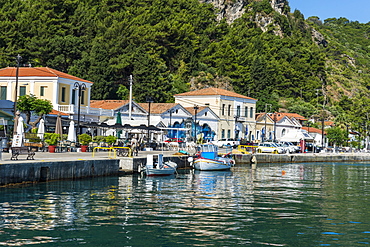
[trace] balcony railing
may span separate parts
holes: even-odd
[[[236,121],[243,122],[247,121],[247,117],[245,117],[237,116],[236,119]]]
[[[109,117],[113,117],[114,115],[114,110],[111,110],[99,108],[93,108],[86,106],[81,106],[80,109],[80,114],[87,115],[105,116]],[[72,105],[58,105],[57,110],[64,113],[73,114],[78,114],[78,106]]]

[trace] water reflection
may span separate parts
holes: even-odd
[[[254,170],[244,167],[235,167],[230,171],[183,171],[175,176],[146,178],[138,176],[93,178],[85,180],[52,182],[17,188],[0,188],[0,245],[23,245],[47,243],[66,246],[80,244],[95,246],[100,245],[151,245],[160,242],[162,246],[185,245],[211,246],[218,245],[228,246],[240,244],[257,245],[306,246],[327,244],[354,245],[367,242],[370,227],[368,194],[370,179],[367,164],[317,164],[312,164],[260,165]]]

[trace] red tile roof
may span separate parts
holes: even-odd
[[[161,114],[179,104],[177,103],[151,103],[150,106],[150,113],[153,114]],[[149,110],[149,103],[140,103],[138,104],[148,112]]]
[[[19,67],[19,72],[18,76],[21,77],[58,77],[68,79],[90,83],[92,84],[93,82],[79,78],[57,70],[46,67]],[[8,68],[4,68],[0,69],[0,77],[15,77],[16,75],[16,67],[6,67]]]
[[[48,115],[56,115],[60,114],[62,116],[69,116],[69,114],[58,111],[53,109]]]
[[[322,135],[322,130],[312,127],[302,127],[302,129],[307,131],[309,133],[317,133]],[[326,133],[324,130],[324,135],[326,135]]]
[[[215,88],[211,87],[212,88],[206,88],[199,90],[192,91],[174,95],[175,96],[196,96],[215,95],[219,95],[233,97],[248,99],[256,100],[256,99],[249,97],[233,92],[223,89],[219,88]]]
[[[129,100],[90,100],[90,107],[93,108],[100,108],[104,109],[115,110],[129,103]]]
[[[304,121],[307,120],[306,118],[296,113],[278,113],[276,114],[281,114],[286,116],[290,118],[295,118],[295,119]]]
[[[194,107],[185,107],[186,110],[193,115],[195,115],[195,111]],[[203,110],[209,107],[205,106],[198,106],[197,113],[198,113]]]

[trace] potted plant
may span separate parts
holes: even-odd
[[[60,134],[52,133],[45,133],[44,137],[44,141],[48,144],[48,151],[52,153],[54,153],[56,148],[56,146],[58,142],[60,139]]]
[[[112,145],[116,142],[117,138],[117,137],[110,135],[111,136],[106,136],[105,138],[105,142],[109,144],[107,145]]]
[[[92,141],[92,137],[89,135],[85,133],[80,135],[79,134],[78,139],[81,145],[81,152],[86,152],[87,150],[88,144]]]

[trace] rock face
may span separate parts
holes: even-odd
[[[241,17],[245,12],[245,8],[244,7],[249,4],[249,0],[235,0],[237,1],[229,0],[198,0],[202,3],[209,3],[211,4],[218,10],[217,15],[217,20],[219,21],[223,19],[226,19],[227,23],[231,24],[233,22],[237,19]]]
[[[256,0],[198,0],[202,3],[209,3],[213,5],[218,11],[217,12],[217,20],[219,21],[223,19],[226,19],[227,23],[231,24],[233,22],[237,19],[239,18],[245,13],[247,5]],[[274,10],[281,14],[284,14],[283,9],[286,4],[288,4],[286,0],[270,0],[271,5]]]

